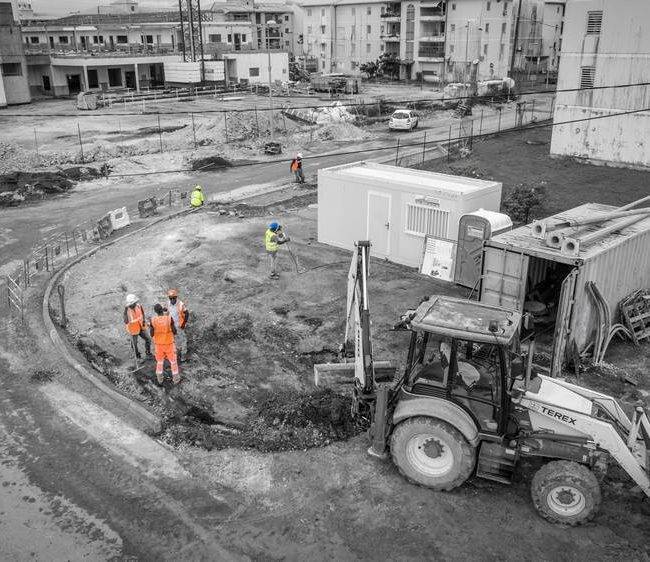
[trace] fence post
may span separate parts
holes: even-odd
[[[57,291],[59,296],[61,313],[61,325],[64,329],[67,324],[67,318],[65,308],[65,288],[63,284],[57,284]]]
[[[498,129],[498,131],[496,132],[500,133],[501,128],[501,124],[502,110],[503,109],[499,108]]]
[[[224,125],[226,142],[228,143],[229,142],[228,135],[227,116],[227,111],[224,111]]]
[[[399,150],[400,144],[400,140],[398,137],[397,142],[395,160],[395,166],[399,165],[398,164]]]
[[[285,112],[281,112],[281,114],[283,118],[285,134],[286,136],[287,132],[286,117],[284,113]]]
[[[72,233],[72,237],[75,251],[75,255],[78,255],[78,250],[76,240],[76,229],[73,229]]]
[[[256,126],[257,134],[258,138],[260,135],[259,123],[257,107],[255,105],[254,109]]]
[[[472,118],[470,127],[469,144],[469,149],[472,150],[473,148],[473,128],[474,118],[473,120]]]
[[[164,152],[163,151],[162,136],[160,120],[160,114],[158,114],[157,117],[158,131],[159,135],[160,153]]]
[[[84,156],[82,139],[79,122],[78,124],[77,122],[78,134],[78,138],[80,146],[80,149],[81,163],[84,163]]]
[[[49,271],[49,256],[48,247],[49,246],[45,245],[45,261],[46,271],[50,272]]]
[[[425,130],[424,135],[423,143],[422,156],[422,164],[424,164],[425,158],[426,146],[426,142],[427,134]]]
[[[37,131],[35,126],[34,129],[34,137],[35,149],[37,160],[41,161],[40,160],[40,156],[38,146],[37,135]]]
[[[479,136],[481,136],[482,132],[482,127],[484,111],[483,109],[481,110],[480,119],[479,132]]]
[[[531,114],[531,118],[530,122],[533,122],[534,120],[535,101],[535,100],[533,97],[532,103]]]
[[[450,123],[448,137],[447,156],[447,160],[448,164],[450,162],[451,142],[452,129],[452,125]]]
[[[194,113],[191,113],[192,128],[193,136],[193,140],[194,148],[196,151],[197,145],[196,137],[195,126]]]
[[[67,231],[65,231],[64,234],[66,246],[66,249],[68,258],[70,258],[69,244]]]

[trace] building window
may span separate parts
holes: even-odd
[[[98,73],[97,69],[88,69],[87,73],[88,79],[88,88],[98,88],[99,86],[98,77]]]
[[[61,44],[68,44],[69,42],[69,37],[67,36],[59,36],[58,38],[58,42]]]
[[[326,26],[324,25],[319,26],[321,27],[321,34],[325,34],[326,32]]]
[[[3,76],[22,76],[23,72],[21,63],[2,63],[1,68]]]
[[[148,44],[153,44],[153,35],[147,35],[145,37],[147,45]]]
[[[372,15],[372,9],[371,7],[367,7],[367,15]]]
[[[322,8],[321,11],[321,16],[324,17],[326,12],[325,8]]]
[[[429,235],[439,238],[448,238],[449,212],[437,208],[424,205],[407,203],[406,208],[406,220],[405,233],[422,236]]]
[[[227,37],[227,43],[232,43],[232,34],[228,34]]]
[[[372,31],[372,29],[371,25],[367,25],[367,35],[371,35]]]
[[[371,53],[371,45],[372,44],[368,43],[366,45],[366,51],[368,54]]]
[[[311,35],[312,33],[312,26],[307,26],[307,35]]]
[[[209,37],[209,42],[214,43],[220,43],[221,41],[221,35],[219,34],[210,34]]]
[[[122,70],[119,68],[108,68],[107,73],[108,71],[108,79],[110,87],[122,87]]]
[[[603,11],[587,11],[587,34],[600,34],[601,30],[602,22]]]
[[[289,21],[289,16],[287,15],[284,16],[284,21],[287,22]]]
[[[246,34],[242,34],[241,37],[241,42],[244,43],[246,42]]]
[[[290,32],[289,28],[285,28],[285,34],[289,34]]]
[[[353,6],[351,9],[351,14],[352,16],[356,16],[356,10]]]
[[[502,24],[501,33],[504,34],[506,33],[507,29],[507,22],[503,22]]]
[[[116,38],[116,42],[119,44],[124,44],[128,43],[128,37],[125,35],[117,35]]]
[[[450,24],[450,30],[452,33],[455,32],[456,27],[455,24]]]
[[[380,51],[383,52],[384,52],[384,46],[383,42],[380,46]]]
[[[483,54],[486,56],[487,56],[488,50],[488,44],[484,44],[483,50]]]
[[[489,23],[486,23],[485,26],[485,32],[488,33],[489,33]]]
[[[32,36],[29,38],[29,42],[32,44],[39,44],[39,37],[36,36]]]
[[[259,77],[260,74],[259,67],[253,67],[249,68],[249,77]]]
[[[580,88],[594,88],[595,70],[595,66],[583,66],[580,70]]]
[[[310,7],[308,10],[307,8],[307,16],[310,17],[312,16],[312,11]]]
[[[486,10],[489,11],[490,11],[491,6],[491,2],[489,1],[487,1],[486,6]]]
[[[93,36],[92,40],[93,42],[93,44],[98,44],[99,42],[98,36]]]
[[[456,10],[456,4],[454,3],[452,3],[452,10]]]
[[[505,0],[503,6],[503,10],[502,15],[505,16],[508,14],[508,5],[507,0]]]

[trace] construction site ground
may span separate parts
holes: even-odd
[[[120,389],[145,403],[165,419],[165,429],[157,438],[173,448],[183,468],[205,480],[206,486],[226,487],[240,505],[230,521],[218,523],[220,540],[239,551],[272,557],[308,556],[318,559],[418,559],[434,557],[444,559],[646,559],[650,554],[645,536],[650,532],[648,506],[621,473],[616,471],[603,483],[604,500],[601,513],[592,524],[573,530],[544,523],[535,513],[527,493],[533,466],[525,465],[512,487],[474,479],[452,493],[438,493],[409,485],[390,463],[367,457],[365,437],[346,421],[348,398],[315,390],[312,386],[312,363],[331,360],[344,332],[346,279],[350,253],[316,243],[315,191],[308,188],[262,196],[228,209],[212,208],[172,222],[107,249],[72,269],[65,279],[70,335],[83,351]],[[165,289],[178,285],[193,314],[187,335],[193,352],[182,368],[184,381],[177,389],[154,386],[152,362],[136,374],[120,316],[126,292],[137,292],[149,313],[154,302],[164,302]],[[389,330],[400,314],[430,293],[466,294],[458,287],[422,277],[408,268],[372,260],[370,289],[375,358],[404,363],[406,337]],[[645,372],[637,388],[620,381],[618,369],[632,368],[641,373],[648,360],[647,344],[630,363],[630,345],[615,345],[608,359],[615,367],[584,374],[580,384],[615,385],[626,407],[647,395],[648,383]],[[262,237],[265,225],[273,217],[285,223],[300,273],[283,247],[280,281],[267,280]]]

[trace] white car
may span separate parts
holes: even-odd
[[[397,109],[391,116],[389,122],[389,130],[414,130],[418,125],[418,117],[415,111],[408,109]]]

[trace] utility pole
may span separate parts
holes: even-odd
[[[519,31],[519,25],[520,21],[522,0],[519,0],[518,4],[517,13],[515,24],[514,35],[511,57],[510,66],[510,76],[512,77],[514,70],[515,59],[517,47]]]

